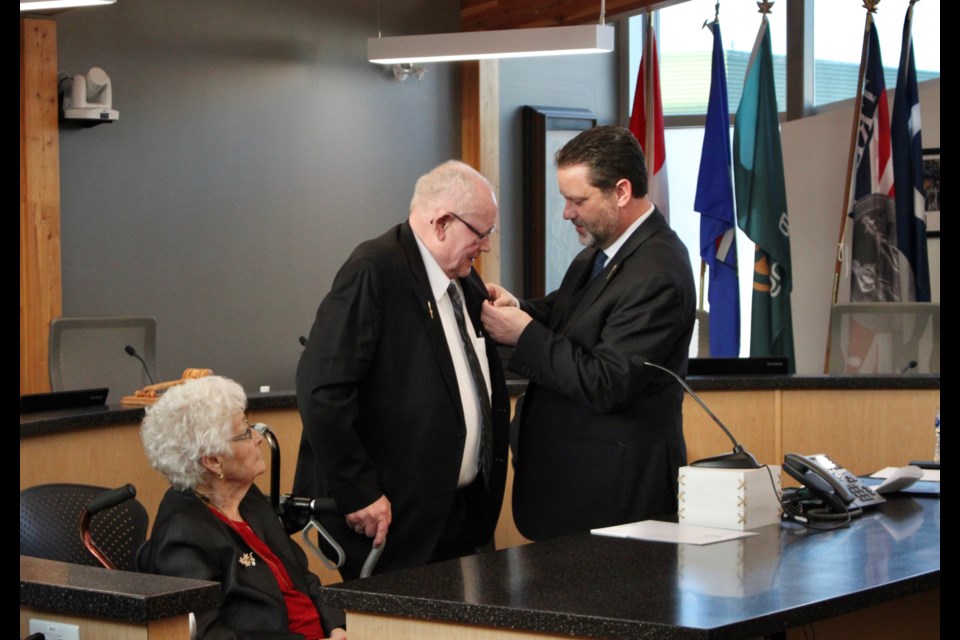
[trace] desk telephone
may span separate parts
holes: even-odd
[[[832,512],[845,513],[850,509],[874,506],[887,501],[855,475],[840,466],[823,453],[807,456],[789,453],[785,455],[783,469],[791,476],[807,488],[825,504]]]

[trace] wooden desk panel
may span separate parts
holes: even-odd
[[[707,391],[698,394],[745,448],[756,456],[761,463],[772,464],[781,464],[780,437],[779,390],[758,390],[754,391]],[[732,445],[723,432],[691,397],[685,396],[683,407],[683,421],[689,461],[729,453],[732,449]]]
[[[902,466],[913,460],[931,460],[934,448],[934,414],[940,403],[940,390],[866,390],[858,391],[814,390],[783,390],[782,395],[782,429],[783,451],[807,454],[823,452],[855,474],[867,474],[887,466]]]

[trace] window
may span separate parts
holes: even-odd
[[[865,11],[857,2],[841,3],[834,0],[816,0],[814,7],[814,107],[855,97],[861,56]],[[915,5],[912,32],[914,36],[914,49],[918,80],[920,82],[940,75],[940,2],[920,2]],[[888,90],[895,88],[902,42],[902,31],[907,3],[880,3],[874,18],[878,33],[885,72],[885,83]]]
[[[681,115],[705,114],[708,102],[711,59],[713,40],[710,32],[702,27],[704,20],[713,20],[715,0],[690,0],[684,3],[660,10],[658,36],[661,72],[661,88],[665,117]],[[728,96],[731,113],[737,111],[747,64],[761,23],[755,4],[738,2],[721,5],[720,21],[727,67]],[[770,22],[778,100],[781,111],[786,109],[786,11],[770,15]],[[631,83],[628,104],[632,105],[637,71],[640,61],[644,31],[642,15],[629,18]]]

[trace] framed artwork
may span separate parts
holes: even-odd
[[[559,193],[554,156],[563,145],[581,132],[597,125],[597,117],[587,109],[524,106],[522,110],[523,120],[524,207],[524,298],[540,297],[558,288],[561,280],[573,258],[582,248],[572,227],[562,216],[564,202]]]
[[[923,182],[925,197],[925,205],[927,232],[928,237],[940,237],[940,147],[923,149],[922,163],[923,167]]]

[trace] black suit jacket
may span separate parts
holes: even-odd
[[[664,373],[635,365],[631,359],[639,355],[685,376],[695,313],[695,292],[688,252],[657,210],[625,242],[598,277],[587,284],[597,249],[583,250],[572,262],[558,290],[542,300],[523,302],[522,307],[536,319],[521,334],[509,367],[531,380],[521,411],[513,497],[514,516],[520,532],[531,539],[541,539],[675,512],[677,507],[677,470],[687,459],[682,429],[682,388]]]
[[[150,539],[139,552],[138,567],[141,571],[171,576],[221,582],[221,603],[219,609],[194,612],[197,620],[197,638],[206,640],[303,638],[298,634],[289,633],[286,605],[276,579],[265,561],[251,566],[242,565],[239,557],[252,551],[236,533],[209,511],[208,507],[191,492],[183,492],[171,488],[165,495],[158,510]],[[343,612],[322,608],[318,578],[309,571],[304,553],[286,534],[267,498],[253,485],[241,503],[240,511],[245,521],[282,561],[295,587],[312,599],[319,610],[327,633],[334,627],[344,627]]]
[[[297,398],[304,425],[294,485],[295,493],[312,497],[333,496],[344,513],[356,512],[385,494],[392,503],[393,521],[377,572],[422,565],[429,560],[449,515],[457,487],[466,432],[457,379],[422,257],[408,222],[356,248],[336,276],[331,290],[321,303],[297,372]],[[468,514],[477,547],[490,541],[499,513],[505,481],[509,404],[502,371],[492,340],[486,340],[486,353],[490,370],[494,432],[494,463],[488,489],[480,476],[468,489]],[[372,541],[346,527],[342,516],[324,518],[323,523],[348,553],[348,566],[343,575],[356,575]],[[486,290],[478,275],[460,279],[473,327],[482,327],[479,317]]]

